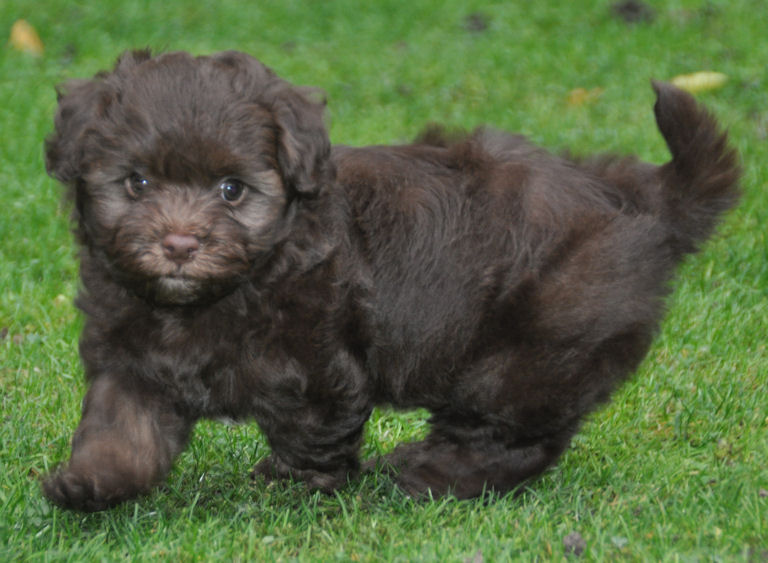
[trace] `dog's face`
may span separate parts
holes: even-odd
[[[322,120],[323,104],[313,102],[251,57],[235,53],[196,58],[178,52],[153,58],[143,51],[122,55],[113,72],[69,84],[59,101],[55,131],[46,143],[48,172],[71,188],[80,242],[96,257],[117,281],[142,296],[162,304],[188,304],[218,297],[236,287],[285,235],[290,226],[291,204],[298,198],[316,197],[331,175],[327,161],[330,146]]]

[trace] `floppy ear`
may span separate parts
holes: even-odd
[[[54,120],[54,131],[46,138],[45,145],[46,169],[50,175],[65,184],[71,184],[82,176],[82,145],[83,135],[94,121],[104,115],[113,98],[112,90],[108,83],[110,76],[120,73],[152,57],[149,51],[127,51],[118,58],[113,72],[102,72],[95,75],[93,79],[72,80],[57,88],[58,107]]]
[[[271,112],[275,121],[277,158],[283,180],[292,193],[309,197],[317,195],[325,183],[329,182],[334,171],[329,161],[330,143],[323,118],[325,102],[317,89],[297,87],[280,78],[268,67],[250,55],[235,51],[226,51],[210,56],[216,63],[235,69],[237,73],[231,78],[234,90],[254,93],[254,100]]]
[[[100,80],[73,80],[58,88],[58,107],[54,120],[54,131],[46,138],[45,145],[46,169],[50,175],[65,184],[70,184],[82,176],[82,138],[85,131],[103,108],[106,102],[106,94]]]
[[[318,91],[299,88],[284,82],[284,86],[277,91],[272,108],[274,118],[279,129],[277,143],[277,156],[284,180],[290,189],[299,195],[311,197],[317,195],[325,184],[331,180],[332,168],[329,158],[330,152],[330,142],[323,118],[325,101],[313,101],[310,97]]]

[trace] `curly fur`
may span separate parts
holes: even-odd
[[[46,495],[61,506],[96,511],[145,492],[164,479],[198,418],[224,416],[258,421],[273,451],[254,471],[268,479],[294,477],[326,491],[340,486],[359,468],[358,453],[364,423],[375,405],[430,409],[431,432],[424,441],[401,445],[384,462],[407,493],[474,497],[486,490],[509,491],[551,465],[567,446],[583,417],[630,375],[646,353],[663,314],[663,300],[676,264],[710,235],[720,216],[737,202],[738,161],[711,117],[686,93],[657,82],[656,118],[674,158],[660,168],[634,159],[603,156],[579,160],[555,157],[518,137],[482,128],[469,135],[447,135],[434,127],[410,146],[331,147],[323,121],[324,105],[311,90],[291,86],[253,58],[235,51],[197,58],[181,52],[156,56],[141,51],[123,54],[112,71],[66,84],[61,91],[54,132],[46,142],[47,171],[68,187],[80,252],[82,289],[77,302],[86,317],[80,345],[88,387],[69,462],[43,482]]]

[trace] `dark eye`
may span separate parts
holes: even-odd
[[[149,185],[149,181],[141,175],[135,173],[128,177],[125,181],[125,187],[130,196],[135,198],[139,196]]]
[[[235,179],[226,179],[219,184],[219,188],[222,198],[226,201],[232,203],[238,203],[243,197],[245,195],[246,187],[244,183]]]

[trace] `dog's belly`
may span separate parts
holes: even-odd
[[[446,392],[455,373],[460,372],[466,362],[464,357],[476,330],[476,322],[471,311],[465,307],[465,303],[452,302],[447,296],[433,293],[421,297],[400,295],[387,302],[387,307],[378,307],[376,313],[376,332],[375,343],[369,350],[367,360],[369,369],[374,379],[379,382],[382,401],[405,407],[422,407],[433,408],[437,406],[429,397],[448,397]]]
[[[508,372],[521,371],[511,366],[521,354],[519,347],[525,344],[525,328],[530,321],[528,309],[518,306],[517,299],[524,299],[526,268],[512,268],[504,255],[503,243],[498,240],[493,244],[477,245],[471,240],[457,239],[449,248],[433,249],[425,248],[417,256],[404,253],[394,269],[391,261],[380,264],[375,276],[372,302],[374,337],[367,359],[372,376],[379,384],[381,395],[387,403],[404,407],[423,407],[436,411],[461,398],[465,383],[483,378],[500,363],[488,359],[501,356]]]

